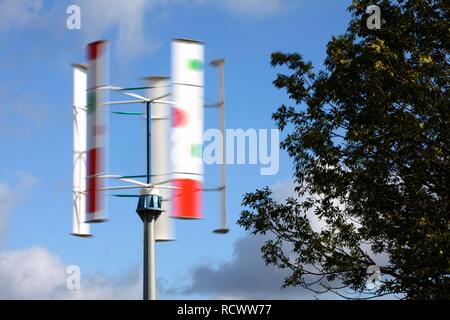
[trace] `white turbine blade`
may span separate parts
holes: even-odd
[[[143,101],[148,101],[148,99],[140,95],[128,92],[123,91],[124,89],[124,88],[116,86],[105,86],[98,89],[103,90],[110,90],[118,92],[120,92],[125,95],[133,97]]]
[[[174,101],[157,100],[156,100],[151,101],[154,103],[169,105],[177,105],[180,103],[177,103]]]
[[[176,190],[180,190],[180,188],[179,187],[171,186],[161,185],[157,184],[159,185],[151,185],[158,188],[159,189],[167,189]],[[169,199],[171,198],[167,198]],[[168,201],[170,200],[166,200]]]
[[[113,101],[105,102],[98,104],[101,106],[115,105],[130,104],[140,104],[146,101],[138,100],[126,100],[124,101]]]
[[[108,63],[108,42],[104,41],[96,41],[88,45],[87,49],[87,53],[89,61],[87,95],[88,108],[87,125],[88,140],[87,145],[87,172],[87,217],[86,222],[100,222],[105,221],[106,203],[100,193],[102,187],[102,181],[98,179],[97,175],[105,171],[107,166],[107,153],[108,113],[101,106],[107,99],[108,92],[105,92],[104,87],[108,87],[109,76]]]
[[[72,219],[72,234],[76,236],[85,237],[91,236],[89,224],[85,223],[86,217],[86,176],[87,164],[86,159],[87,139],[86,135],[87,125],[87,107],[86,109],[87,99],[86,91],[87,85],[87,67],[80,65],[73,65],[73,196]]]
[[[113,86],[108,85],[104,86],[101,86],[96,89],[100,90],[104,90],[119,91],[123,89],[123,88],[117,86]]]
[[[202,217],[202,194],[203,170],[202,147],[204,100],[204,47],[202,43],[185,39],[175,39],[172,44],[172,101],[157,101],[161,103],[171,103],[173,112],[172,143],[173,148],[172,161],[173,172],[188,172],[188,175],[176,173],[173,176],[175,186],[181,188],[174,193],[172,216],[180,218],[197,219]]]
[[[125,182],[127,182],[140,186],[144,187],[148,187],[150,185],[137,180],[124,178],[119,178],[118,180]]]
[[[102,191],[114,190],[131,189],[142,189],[142,186],[132,185],[126,185],[124,186],[113,186],[101,188]],[[146,188],[151,187],[151,185],[145,185]]]
[[[171,108],[165,105],[158,103],[157,100],[170,96],[169,78],[165,77],[149,77],[147,86],[152,87],[147,91],[147,95],[152,104],[151,107],[151,156],[151,182],[153,186],[157,186],[160,190],[160,194],[163,198],[169,200],[162,203],[162,211],[155,223],[155,241],[168,241],[175,240],[175,229],[174,222],[170,217],[172,204],[170,200],[172,186],[162,185],[171,182],[167,179],[169,172],[169,145],[171,121]]]
[[[105,179],[112,178],[118,178],[123,177],[119,175],[105,174],[100,174],[96,176],[99,178]]]
[[[161,99],[168,97],[172,94],[168,93],[166,94],[164,94],[160,96],[150,99],[151,103],[152,102],[158,103],[158,100]],[[152,89],[156,89],[161,88],[163,87],[155,87],[153,88],[152,86]],[[167,87],[164,88],[167,89],[168,89],[168,85]]]
[[[134,93],[126,92],[121,92],[124,94],[128,96],[129,96],[142,100],[143,102],[147,102],[150,101],[150,100],[140,95]]]

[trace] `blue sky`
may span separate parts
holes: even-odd
[[[270,67],[270,55],[272,51],[299,52],[319,69],[325,56],[326,45],[332,35],[343,33],[350,18],[347,10],[350,0],[311,0],[189,1],[185,0],[79,1],[0,0],[0,201],[0,260],[11,255],[10,264],[0,264],[0,279],[15,271],[14,261],[36,271],[34,277],[42,277],[55,267],[54,287],[47,288],[46,297],[57,297],[64,265],[79,265],[88,282],[86,297],[109,298],[139,298],[142,255],[142,224],[135,212],[136,200],[108,197],[110,222],[92,227],[95,238],[81,239],[70,236],[71,226],[72,106],[72,74],[70,63],[85,61],[85,45],[92,40],[107,39],[111,41],[111,83],[120,86],[134,86],[143,84],[139,79],[148,75],[170,75],[170,44],[172,38],[187,37],[205,42],[206,62],[222,57],[227,60],[225,71],[226,128],[275,128],[270,116],[281,103],[289,103],[284,93],[275,89],[272,84],[278,71]],[[234,281],[239,282],[239,277],[230,273],[245,272],[232,266],[256,266],[261,279],[253,279],[256,283],[275,271],[261,264],[258,244],[236,225],[243,194],[267,185],[274,186],[283,194],[291,187],[292,164],[284,152],[280,152],[280,168],[277,175],[261,177],[258,165],[229,165],[227,169],[228,207],[230,233],[225,236],[213,234],[219,220],[219,195],[211,193],[205,194],[204,210],[206,218],[200,221],[176,221],[177,242],[157,244],[157,276],[160,286],[160,298],[277,297],[282,277],[277,272],[271,288],[263,287],[255,291],[231,287]],[[143,159],[140,121],[134,118],[121,118],[111,115],[110,167],[111,173],[142,174]],[[221,291],[219,282],[208,278],[211,283],[197,290],[193,279],[202,269],[214,275],[230,277],[231,288]],[[66,25],[66,7],[75,3],[81,7],[81,30],[67,30]],[[10,287],[0,286],[0,297],[35,297],[32,293],[16,288],[15,276],[11,275]],[[205,96],[213,101],[216,96],[216,75],[213,69],[207,67],[205,77]],[[207,165],[205,179],[208,184],[218,184],[218,168]],[[217,127],[217,113],[206,109],[205,127]],[[303,292],[299,289],[289,291],[290,297],[301,298]],[[33,255],[50,260],[46,263],[35,259]],[[242,253],[248,251],[250,255],[251,264]],[[110,288],[101,291],[95,285]],[[141,107],[128,106],[133,110]]]

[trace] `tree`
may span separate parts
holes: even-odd
[[[387,1],[354,0],[348,9],[353,14],[346,33],[332,38],[329,42],[323,71],[314,74],[312,64],[304,60],[300,54],[272,53],[271,65],[287,67],[287,74],[279,74],[274,82],[276,88],[285,89],[294,106],[281,105],[272,117],[286,136],[281,145],[293,160],[296,197],[291,197],[283,203],[274,202],[267,187],[245,195],[242,202],[244,208],[237,223],[254,234],[273,234],[261,249],[265,262],[290,271],[282,286],[301,286],[318,293],[330,291],[347,298],[371,298],[391,294],[403,299],[450,299],[450,163],[449,60],[450,34],[449,3],[443,0],[409,0]],[[366,285],[368,267],[375,264],[375,255],[385,255],[385,262],[380,266],[381,284],[369,291]],[[381,29],[368,30],[366,8],[374,3],[380,7],[382,16]],[[326,224],[322,230],[314,230],[307,214],[309,209]]]

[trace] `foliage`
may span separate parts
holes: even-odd
[[[300,54],[273,53],[271,64],[288,68],[288,74],[279,74],[274,82],[275,87],[286,91],[294,106],[281,105],[273,115],[278,127],[287,134],[281,145],[293,160],[297,195],[280,204],[274,201],[268,187],[245,195],[239,224],[254,234],[270,233],[275,236],[261,248],[266,263],[291,271],[283,286],[301,286],[319,293],[331,291],[348,298],[369,298],[391,294],[407,299],[441,299],[450,297],[450,203],[449,199],[450,175],[449,51],[450,43],[449,2],[414,0],[382,1],[355,0],[349,8],[352,18],[345,34],[333,37],[329,43],[323,71],[314,74],[312,64],[305,61]],[[366,287],[367,267],[374,264],[376,254],[385,259],[381,266],[382,284],[369,292]],[[382,24],[380,30],[368,30],[366,8],[375,3],[381,8]],[[327,225],[321,230],[314,230],[308,217],[310,210]],[[348,292],[360,293],[370,295],[353,295]]]

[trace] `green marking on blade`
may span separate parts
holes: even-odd
[[[202,144],[191,144],[191,148],[190,149],[192,158],[193,157],[200,158],[201,160],[202,156]]]
[[[121,115],[144,115],[144,113],[138,112],[129,112],[117,111],[113,111],[110,113]]]
[[[93,113],[95,110],[96,96],[94,92],[90,92],[89,94],[88,92],[87,111],[89,113]]]
[[[202,71],[203,69],[203,62],[201,60],[195,59],[191,59],[189,60],[188,61],[188,68],[194,71]]]

